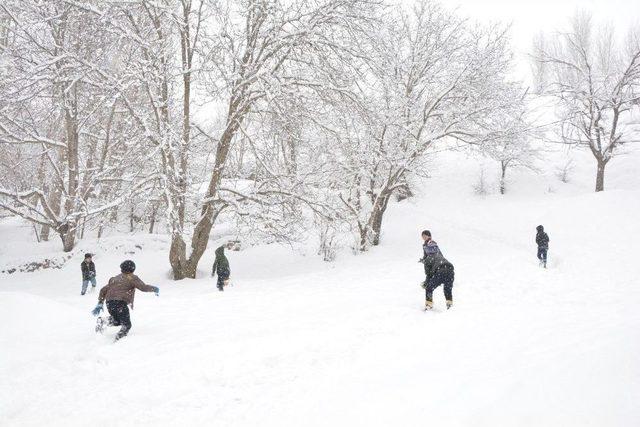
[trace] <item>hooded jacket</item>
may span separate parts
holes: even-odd
[[[230,267],[229,262],[224,252],[224,247],[220,245],[215,251],[215,259],[212,270],[212,276],[216,274],[216,272],[221,279],[226,279],[230,277]]]
[[[540,248],[548,249],[549,247],[549,240],[550,240],[547,234],[544,230],[543,226],[539,226],[537,227],[536,242],[537,246]]]
[[[430,239],[423,244],[423,255],[422,261],[424,265],[427,280],[431,279],[439,268],[453,269],[453,265],[445,258],[440,250],[438,245],[435,241]]]

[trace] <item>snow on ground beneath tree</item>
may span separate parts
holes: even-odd
[[[414,425],[463,426],[552,425],[565,426],[640,425],[640,268],[638,156],[616,159],[607,176],[608,192],[592,194],[592,170],[580,163],[573,183],[562,184],[550,175],[534,175],[526,171],[512,173],[508,195],[474,196],[471,184],[477,174],[473,160],[445,153],[431,177],[416,187],[416,197],[391,206],[385,220],[382,245],[355,257],[345,249],[334,263],[323,263],[311,248],[263,245],[229,253],[233,285],[221,294],[209,276],[214,248],[225,239],[213,240],[201,264],[198,279],[174,282],[169,279],[166,236],[141,234],[82,241],[63,269],[0,276],[0,425],[21,426],[228,425],[241,426]],[[90,311],[97,303],[97,290],[80,297],[80,264],[84,251],[95,253],[98,285],[102,287],[124,258],[135,259],[141,279],[161,288],[160,296],[137,292],[130,335],[114,345],[115,327],[97,336]],[[421,253],[419,231],[430,228],[445,255],[455,266],[454,307],[446,311],[441,288],[436,291],[434,312],[423,312],[422,267],[417,261]],[[4,219],[0,224],[0,254],[16,262],[53,254],[54,243],[36,244],[25,238],[22,222]],[[544,224],[551,240],[549,269],[538,269],[533,240],[537,224]]]

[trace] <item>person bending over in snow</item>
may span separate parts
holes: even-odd
[[[90,282],[92,286],[92,289],[96,287],[96,274],[95,265],[92,259],[92,254],[88,253],[84,255],[84,260],[81,264],[82,278],[82,284],[81,295],[85,294]]]
[[[443,285],[447,309],[451,307],[453,303],[452,298],[452,290],[454,279],[454,268],[452,264],[444,258],[437,244],[431,237],[431,232],[428,230],[424,230],[421,235],[424,242],[423,247],[423,256],[420,260],[424,265],[426,279],[422,285],[426,292],[425,303],[425,310],[431,310],[433,307],[433,292],[438,286]]]
[[[136,267],[134,262],[130,260],[126,260],[120,264],[121,274],[111,278],[106,286],[101,289],[99,295],[99,302],[92,312],[97,317],[103,309],[103,303],[106,299],[107,309],[110,315],[108,322],[108,326],[122,326],[116,337],[116,341],[127,335],[132,326],[128,307],[129,303],[133,308],[135,289],[145,292],[155,292],[157,297],[159,294],[159,288],[154,286],[147,285],[137,276],[133,274]],[[96,331],[101,332],[103,324],[99,321]]]
[[[214,277],[217,272],[218,277],[217,282],[217,287],[219,291],[223,291],[226,284],[227,286],[230,275],[230,267],[229,262],[227,258],[224,253],[224,246],[219,246],[215,251],[215,259],[212,270],[212,277]]]
[[[549,238],[542,225],[538,225],[536,228],[537,232],[535,241],[538,247],[537,253],[537,257],[539,260],[539,265],[545,268],[547,267],[547,256],[549,245]]]

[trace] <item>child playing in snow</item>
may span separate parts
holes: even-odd
[[[88,253],[84,255],[84,260],[81,264],[82,278],[82,284],[81,295],[85,295],[89,282],[92,286],[92,289],[96,287],[96,274],[95,265],[92,259],[92,254]]]
[[[452,290],[454,279],[454,268],[452,264],[444,258],[437,244],[431,237],[431,231],[425,230],[420,234],[424,242],[423,247],[423,257],[418,261],[424,264],[426,279],[421,286],[426,290],[425,303],[425,310],[431,310],[433,307],[433,291],[442,284],[444,288],[447,310],[452,306]]]
[[[212,277],[214,277],[217,272],[218,277],[217,282],[217,287],[219,291],[223,291],[226,284],[227,286],[230,275],[230,267],[229,262],[227,258],[224,253],[224,246],[219,246],[215,251],[215,259],[212,270]]]
[[[535,241],[538,247],[537,256],[539,260],[539,265],[545,268],[547,267],[547,256],[549,245],[549,238],[542,225],[538,225],[536,228],[537,232]]]
[[[128,307],[129,303],[133,308],[133,303],[136,289],[146,292],[155,292],[157,297],[159,294],[159,288],[154,286],[147,285],[133,273],[136,267],[134,262],[130,260],[126,260],[120,266],[121,270],[121,274],[111,278],[106,286],[101,289],[99,295],[99,302],[92,312],[94,316],[98,316],[103,308],[103,303],[106,299],[107,309],[110,315],[107,322],[109,326],[122,326],[116,337],[116,341],[127,335],[132,326]],[[101,332],[104,325],[100,318],[95,331]]]

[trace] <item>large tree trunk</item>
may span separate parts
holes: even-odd
[[[605,167],[607,163],[608,162],[597,159],[597,167],[596,182],[595,191],[597,192],[604,191],[604,183]]]
[[[191,244],[191,253],[188,259],[186,255],[186,246],[181,233],[173,232],[170,254],[170,260],[175,280],[180,280],[184,278],[195,278],[198,263],[207,247],[211,230],[215,220],[220,211],[215,209],[213,201],[217,195],[219,186],[222,179],[232,141],[250,107],[246,106],[239,111],[239,107],[244,100],[241,95],[232,97],[229,105],[227,126],[220,139],[217,147],[214,167],[205,198],[207,202],[203,205],[200,218],[194,229]]]
[[[75,246],[76,230],[76,224],[70,223],[69,222],[61,225],[56,229],[61,239],[63,246],[63,252],[71,252]]]
[[[380,242],[381,230],[382,226],[382,222],[384,214],[388,205],[388,202],[391,196],[392,195],[388,194],[380,197],[378,202],[372,213],[371,228],[373,233],[372,238],[372,246],[378,246]]]
[[[181,280],[189,276],[190,271],[187,270],[186,253],[186,245],[181,235],[177,233],[173,233],[172,238],[169,255],[170,264],[173,272],[174,280]],[[195,279],[195,270],[192,275]]]
[[[197,267],[200,260],[207,247],[210,233],[215,220],[222,210],[213,208],[209,203],[208,208],[203,208],[203,213],[201,219],[195,227],[191,246],[192,250],[190,257],[186,258],[186,243],[180,234],[176,234],[172,235],[172,239],[169,256],[174,278],[174,280],[181,280],[185,278],[196,278]]]
[[[64,205],[65,214],[68,218],[76,212],[76,207],[78,202],[80,181],[79,180],[79,142],[77,100],[77,83],[72,83],[68,90],[63,91],[62,98],[64,117],[65,131],[67,146],[66,154],[67,158],[67,172],[68,176],[67,189]],[[75,244],[77,225],[80,218],[74,215],[72,220],[67,220],[65,224],[59,228],[59,232],[63,241],[63,250],[67,252],[71,251]],[[65,232],[60,232],[61,227]]]
[[[375,198],[374,203],[368,222],[364,226],[360,226],[359,232],[360,236],[360,251],[363,252],[368,249],[369,245],[378,246],[380,241],[383,217],[392,194],[384,191],[383,194]]]

